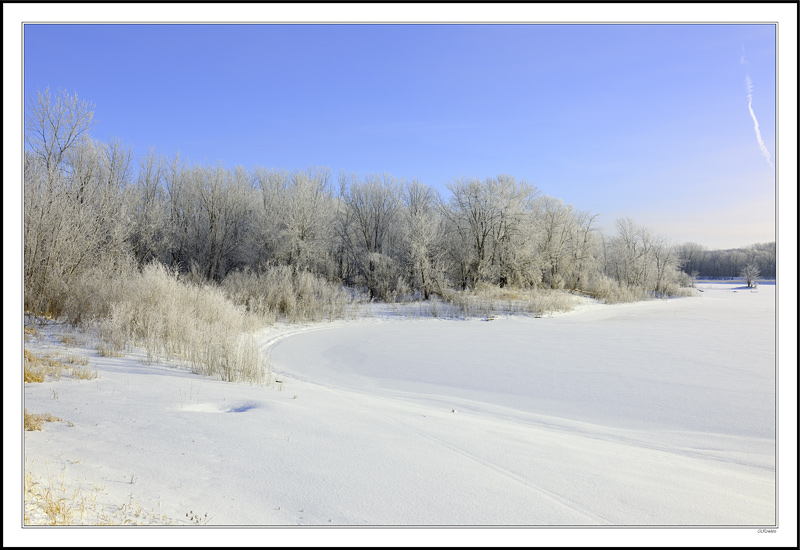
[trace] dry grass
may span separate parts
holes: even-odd
[[[559,290],[528,288],[524,289],[510,287],[502,288],[490,285],[483,285],[474,291],[454,291],[447,294],[444,298],[445,303],[455,308],[459,315],[470,317],[491,317],[498,314],[517,314],[539,316],[559,311],[571,311],[574,306],[574,299],[568,292]],[[441,307],[438,314],[442,314]]]
[[[27,383],[39,383],[43,382],[47,376],[51,376],[58,377],[67,366],[60,362],[44,357],[36,355],[26,349],[24,351],[24,381]]]
[[[74,334],[68,333],[63,333],[60,338],[63,343],[69,346],[74,346],[83,345],[84,343],[79,340]]]
[[[583,289],[583,293],[592,297],[606,304],[614,304],[635,302],[649,300],[653,297],[643,287],[630,286],[626,286],[611,278],[603,275],[596,278],[590,282],[587,288]]]
[[[24,337],[26,341],[31,337],[36,338],[39,336],[39,331],[37,327],[33,325],[27,325],[27,323],[24,327]]]
[[[87,366],[77,366],[71,368],[71,376],[76,379],[89,380],[96,378],[98,375],[96,370],[92,370]]]
[[[97,497],[105,489],[96,485],[73,488],[67,486],[66,479],[66,469],[59,478],[48,475],[46,479],[35,477],[26,469],[24,480],[24,525],[31,525],[152,525],[173,525],[177,523],[167,516],[146,509],[131,495],[128,501],[120,505],[104,506]]]
[[[33,477],[30,473],[26,471],[24,481],[24,498],[25,502],[24,521],[25,525],[69,525],[72,517],[71,510],[68,505],[69,499],[58,493],[52,483],[43,483]],[[45,515],[34,522],[33,517],[41,515]],[[63,479],[60,487],[63,494]]]
[[[77,379],[92,379],[97,377],[97,372],[88,368],[88,359],[79,355],[71,354],[64,358],[56,356],[45,356],[34,354],[25,348],[24,353],[24,383],[42,383],[48,377],[59,379],[63,376],[68,376]]]
[[[493,318],[497,315],[524,315],[538,317],[556,312],[572,311],[575,304],[574,295],[567,291],[560,290],[529,288],[500,287],[489,285],[483,285],[476,290],[464,291],[449,290],[442,297],[434,296],[429,300],[389,305],[390,310],[395,314],[407,316],[450,318]]]
[[[121,349],[116,346],[105,341],[102,341],[97,344],[97,351],[100,356],[107,357],[123,357],[126,353]]]
[[[138,346],[143,348],[149,361],[164,359],[175,360],[189,366],[193,372],[207,376],[215,376],[227,381],[263,382],[265,365],[251,330],[262,325],[254,325],[244,306],[231,303],[221,288],[206,284],[196,284],[182,280],[175,271],[158,264],[152,264],[120,285],[115,302],[110,305],[108,316],[98,320],[96,325],[99,338],[98,353],[107,356],[117,356]]]
[[[68,354],[62,361],[71,365],[77,365],[84,366],[88,365],[89,361],[87,357],[75,354]],[[72,367],[74,371],[76,367]]]
[[[229,300],[236,305],[244,306],[248,312],[259,317],[269,324],[274,324],[279,318],[294,323],[310,321],[331,321],[352,315],[356,305],[350,294],[341,285],[328,282],[320,277],[308,272],[297,272],[289,266],[269,266],[256,271],[248,270],[231,272],[220,285]]]
[[[47,422],[61,422],[63,420],[48,413],[38,414],[34,414],[28,413],[26,409],[24,411],[24,429],[27,431],[41,431],[44,423]]]

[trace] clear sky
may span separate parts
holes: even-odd
[[[189,162],[293,169],[320,166],[364,174],[386,172],[405,180],[417,179],[446,193],[445,183],[461,176],[484,178],[506,173],[534,184],[543,192],[600,215],[599,224],[611,234],[615,218],[627,217],[679,242],[693,241],[712,248],[727,248],[775,240],[776,86],[776,26],[770,24],[482,24],[26,24],[24,28],[24,97],[46,87],[66,89],[95,104],[95,139],[121,138],[139,159],[151,148],[169,157],[179,152]]]

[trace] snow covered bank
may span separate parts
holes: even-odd
[[[85,355],[98,377],[90,380],[61,379],[25,385],[25,409],[62,418],[38,432],[24,432],[26,469],[43,481],[58,481],[69,494],[92,495],[98,506],[85,508],[87,524],[124,518],[136,523],[231,525],[388,526],[767,526],[775,524],[775,287],[761,286],[757,292],[701,283],[702,297],[608,306],[592,305],[549,318],[511,317],[483,320],[402,319],[389,315],[264,331],[261,346],[273,369],[271,386],[235,384],[204,378],[164,364],[146,364],[144,356],[99,357],[89,343],[69,339],[68,353]],[[67,353],[61,327],[54,325],[26,341],[26,348],[39,353]],[[32,524],[42,514],[31,509]]]

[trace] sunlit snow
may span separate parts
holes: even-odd
[[[776,524],[775,285],[746,288],[739,282],[698,283],[699,297],[610,305],[586,302],[571,312],[538,318],[522,316],[461,320],[401,316],[386,306],[352,321],[272,327],[261,332],[261,349],[271,359],[271,384],[264,386],[229,383],[199,376],[166,363],[147,364],[144,354],[99,357],[87,335],[61,341],[68,328],[52,323],[24,343],[27,349],[40,353],[84,354],[98,377],[87,381],[67,378],[25,385],[24,406],[29,412],[50,413],[64,421],[47,423],[42,431],[25,431],[24,456],[28,472],[97,500],[84,521],[91,524],[98,517],[147,519],[146,523],[263,526],[288,525],[325,526],[766,526]],[[31,521],[42,520],[41,511],[28,510]],[[141,515],[130,516],[134,504]]]

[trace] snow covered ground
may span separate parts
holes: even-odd
[[[24,431],[25,469],[81,506],[85,522],[223,526],[499,526],[618,527],[610,530],[444,530],[448,544],[565,544],[564,533],[575,533],[593,546],[608,535],[638,531],[619,527],[680,526],[749,527],[745,539],[776,523],[776,336],[774,284],[747,290],[740,282],[701,282],[699,297],[612,305],[585,302],[572,312],[540,318],[517,316],[467,320],[402,317],[386,307],[355,320],[267,329],[261,335],[261,349],[270,359],[272,383],[266,386],[228,383],[201,377],[166,363],[147,364],[140,353],[121,357],[99,357],[89,338],[54,323],[26,340],[25,348],[36,353],[84,356],[98,377],[86,380],[67,377],[24,386],[24,406],[28,412],[52,414],[63,421],[47,423],[42,431]],[[247,531],[146,529],[113,533],[117,536],[198,536],[201,544],[299,545],[298,530]],[[391,545],[418,530],[347,530],[347,535],[373,535],[370,544]],[[332,544],[345,530],[315,529],[315,544]],[[28,509],[30,522],[45,521],[43,510]],[[693,544],[701,544],[709,530],[693,531]],[[429,529],[424,544],[444,544]],[[747,545],[768,544],[760,539],[740,542]],[[664,542],[680,530],[665,530]]]

